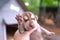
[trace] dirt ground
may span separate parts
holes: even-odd
[[[56,35],[60,35],[60,27],[45,27],[46,29],[50,31],[55,32]]]

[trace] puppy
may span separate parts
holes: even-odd
[[[44,40],[44,38],[42,34],[43,33],[47,34],[45,35],[50,35],[54,34],[54,33],[47,30],[39,25],[37,21],[38,19],[38,17],[31,12],[25,12],[21,15],[17,15],[16,18],[18,22],[18,29],[20,33],[23,33],[25,31],[31,30],[35,24],[35,27],[38,27],[37,30],[32,33],[30,37],[30,40]]]

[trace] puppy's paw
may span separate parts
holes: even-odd
[[[52,36],[56,34],[54,32],[50,32],[48,35],[48,36]]]
[[[23,19],[22,15],[18,14],[19,15],[15,15],[17,16],[15,17],[19,25],[23,23]]]
[[[51,38],[56,35],[55,34],[54,32],[50,32],[47,36],[49,38]]]

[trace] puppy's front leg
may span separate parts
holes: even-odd
[[[24,31],[23,25],[24,26],[23,24],[24,22],[22,15],[18,14],[17,16],[16,14],[16,19],[18,23],[18,29],[20,33],[23,33]]]
[[[50,35],[54,35],[56,33],[52,32],[51,32],[41,26],[37,23],[37,25],[43,33],[44,33],[50,36]]]
[[[51,32],[41,26],[40,25],[40,29],[46,34],[50,36],[56,34],[53,32]]]

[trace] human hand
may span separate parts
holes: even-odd
[[[29,31],[25,31],[25,32],[20,34],[19,31],[20,30],[17,30],[14,36],[14,40],[30,40],[30,34],[36,30],[37,28],[36,27],[34,28]]]

